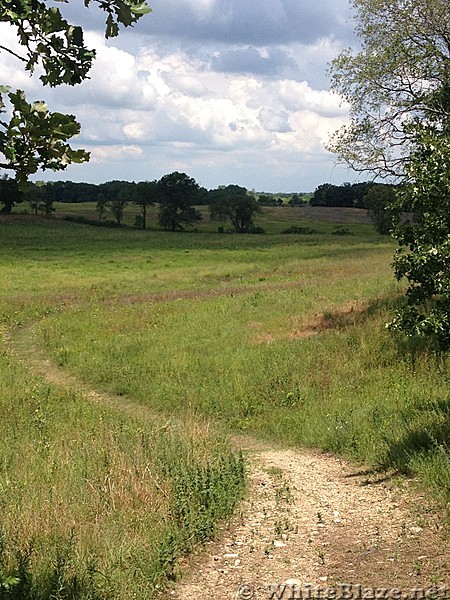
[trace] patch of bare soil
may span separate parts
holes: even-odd
[[[334,223],[354,223],[369,224],[372,222],[368,210],[355,208],[331,207],[304,207],[305,215],[311,219],[320,221],[321,220]]]
[[[314,600],[374,600],[388,597],[397,600],[445,599],[450,597],[450,564],[448,533],[443,517],[418,490],[414,481],[377,474],[331,455],[307,450],[282,449],[242,437],[234,441],[246,454],[250,481],[248,493],[231,522],[221,530],[219,538],[209,543],[201,553],[180,563],[181,579],[173,589],[161,591],[161,597],[179,600],[239,599],[243,600],[276,598]],[[23,328],[4,337],[8,348],[34,373],[53,383],[81,392],[93,401],[132,414],[135,418],[154,419],[149,410],[129,400],[94,391],[48,359],[33,339],[32,329]]]

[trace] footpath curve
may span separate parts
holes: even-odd
[[[180,564],[182,576],[173,589],[160,597],[184,600],[265,600],[271,598],[318,600],[372,600],[385,597],[401,600],[431,597],[442,599],[450,597],[450,559],[448,534],[439,515],[412,481],[381,475],[331,455],[310,450],[290,449],[258,442],[243,436],[235,438],[235,444],[245,452],[250,478],[249,492],[230,523],[223,527],[217,540],[207,543],[204,550]],[[150,417],[149,410],[136,402],[97,391],[51,361],[36,343],[31,326],[10,331],[5,337],[8,347],[31,372],[53,384],[77,390],[91,400],[145,419]]]

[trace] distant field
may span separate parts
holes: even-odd
[[[280,220],[319,222],[325,222],[337,224],[369,224],[371,221],[367,210],[363,209],[351,208],[311,207],[309,206],[299,207],[281,207],[264,207],[264,217],[269,222]]]
[[[321,223],[342,224],[370,224],[370,218],[367,210],[350,208],[302,207],[278,206],[276,207],[263,207],[263,214],[256,219],[257,224],[268,228],[273,232],[281,231],[280,227],[289,227],[293,222],[301,224]],[[55,211],[52,216],[56,218],[63,218],[67,216],[83,216],[90,219],[97,219],[98,215],[95,211],[95,203],[54,203]],[[210,220],[207,206],[198,207],[203,216],[203,220],[195,226],[200,230],[217,230],[218,222]],[[130,204],[125,208],[125,224],[130,225],[134,224],[136,216],[140,214],[137,206]],[[148,228],[157,228],[158,211],[157,207],[149,207]],[[20,205],[16,208],[17,212],[27,211],[26,207]]]
[[[385,322],[402,289],[391,273],[392,239],[377,235],[363,211],[327,209],[268,208],[261,219],[266,235],[218,234],[216,223],[204,222],[197,232],[169,233],[152,228],[148,231],[101,228],[64,221],[61,206],[50,220],[28,216],[0,220],[0,317],[4,334],[18,329],[22,345],[34,343],[61,368],[91,386],[148,412],[145,420],[87,401],[77,389],[71,393],[32,377],[5,348],[0,355],[1,448],[4,480],[8,482],[1,507],[4,539],[3,572],[17,560],[16,547],[26,556],[28,544],[35,544],[27,569],[48,589],[59,551],[67,558],[58,575],[71,582],[76,573],[87,589],[96,585],[96,598],[143,598],[170,576],[176,554],[192,548],[179,532],[188,526],[192,528],[192,543],[212,533],[215,521],[229,513],[243,490],[240,462],[226,436],[242,432],[292,445],[320,447],[383,468],[415,473],[444,503],[450,500],[448,360],[386,331]],[[318,234],[280,234],[291,225],[310,225]],[[91,207],[66,205],[63,210],[92,217]],[[189,499],[180,492],[192,478],[200,483]],[[206,485],[211,511],[204,515],[199,508]],[[228,506],[218,492],[225,487],[232,491]],[[347,236],[332,233],[344,225]]]

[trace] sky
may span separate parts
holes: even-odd
[[[37,75],[30,78],[22,69],[20,62],[4,52],[0,52],[0,82],[25,90],[28,100],[45,100],[52,111],[75,114],[82,127],[81,134],[72,142],[72,146],[85,148],[92,153],[88,164],[70,166],[66,171],[39,173],[35,179],[84,181],[98,183],[115,179],[134,181],[154,180],[174,171],[184,172],[208,189],[230,184],[267,192],[309,192],[322,183],[339,183],[357,181],[357,174],[336,164],[336,158],[323,147],[330,134],[345,123],[348,117],[348,106],[329,90],[328,63],[344,48],[356,45],[349,0],[149,0],[153,12],[143,17],[133,28],[123,29],[117,39],[105,40],[103,36],[105,14],[93,5],[86,9],[81,2],[71,1],[66,4],[57,4],[67,20],[83,26],[88,46],[96,49],[97,57],[89,79],[78,86],[42,87]],[[15,31],[6,24],[0,24],[1,45],[15,44]]]

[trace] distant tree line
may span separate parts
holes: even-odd
[[[361,182],[356,184],[346,183],[339,185],[334,185],[329,183],[321,184],[316,188],[310,201],[310,206],[336,207],[359,208],[365,209],[370,208],[367,204],[367,196],[369,192],[384,190],[389,190],[393,194],[395,191],[395,186],[386,184],[371,182]]]
[[[185,173],[174,172],[164,176],[158,181],[131,182],[125,181],[110,181],[99,185],[66,181],[29,183],[20,187],[15,180],[5,176],[0,179],[0,213],[10,214],[16,204],[27,202],[33,213],[51,214],[54,202],[71,203],[95,203],[98,224],[114,224],[122,227],[126,207],[131,204],[140,207],[140,213],[136,218],[135,226],[147,229],[148,208],[158,204],[158,224],[166,230],[175,231],[193,225],[203,218],[196,205],[209,205],[211,218],[223,221],[229,220],[235,231],[243,233],[255,231],[254,216],[262,211],[255,196],[245,188],[235,185],[224,186],[208,191]],[[89,221],[81,216],[73,219]]]
[[[181,230],[200,221],[203,215],[194,206],[208,205],[211,219],[230,223],[235,231],[243,233],[258,232],[254,221],[263,206],[301,206],[309,203],[313,206],[365,208],[369,210],[377,230],[381,233],[386,233],[390,230],[391,218],[388,208],[395,192],[395,186],[370,182],[353,184],[345,183],[339,186],[326,183],[318,186],[312,195],[303,193],[279,194],[257,193],[237,185],[220,186],[211,190],[205,189],[185,173],[173,172],[153,181],[133,182],[114,180],[100,184],[78,183],[66,181],[28,183],[19,188],[15,180],[4,176],[0,180],[0,212],[8,215],[16,204],[27,202],[33,213],[51,214],[55,202],[70,203],[95,203],[98,222],[102,224],[114,224],[122,227],[126,207],[131,204],[140,207],[140,213],[136,218],[135,226],[146,229],[149,207],[158,205],[158,224],[169,231]]]
[[[304,193],[277,194],[267,193],[258,194],[258,201],[261,206],[281,206],[286,204],[290,206],[302,206],[309,204],[309,200],[310,194]]]
[[[393,216],[392,210],[398,190],[398,186],[372,182],[363,182],[352,184],[348,183],[338,186],[327,183],[321,185],[316,188],[310,201],[310,206],[358,208],[368,210],[375,227],[379,233],[386,234],[390,232],[392,228]]]

